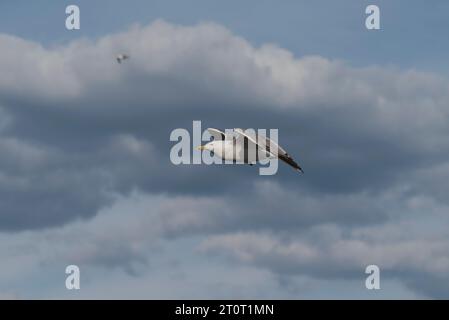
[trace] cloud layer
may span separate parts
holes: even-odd
[[[123,33],[110,35],[93,42],[87,39],[75,41],[64,47],[45,48],[36,43],[4,34],[0,35],[0,221],[2,242],[1,259],[6,262],[0,278],[0,284],[9,288],[4,296],[29,295],[26,286],[18,290],[13,280],[25,275],[31,278],[37,268],[44,273],[58,265],[74,263],[111,272],[111,277],[147,277],[154,260],[164,259],[164,252],[186,251],[190,253],[187,259],[176,263],[176,269],[188,273],[194,260],[223,259],[239,272],[257,272],[280,290],[300,278],[309,281],[355,281],[362,277],[366,264],[378,264],[389,281],[399,281],[410,293],[434,297],[448,297],[449,240],[443,231],[447,225],[449,158],[448,123],[449,81],[435,74],[377,66],[355,68],[346,63],[317,56],[299,57],[271,43],[257,47],[214,22],[185,27],[157,21],[147,26],[135,26]],[[204,127],[230,128],[239,127],[279,129],[280,144],[305,167],[306,175],[300,176],[281,163],[280,172],[274,176],[258,176],[258,170],[248,166],[175,166],[169,161],[170,133],[175,128],[191,128],[193,120],[201,120]],[[132,57],[120,66],[115,61],[115,55],[124,52]],[[205,282],[194,294],[205,297],[211,291]],[[90,286],[91,292],[102,293],[100,282]],[[62,293],[49,288],[48,295]],[[25,261],[29,267],[16,268]]]

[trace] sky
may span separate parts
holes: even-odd
[[[133,298],[197,299],[201,298],[312,299],[352,298],[361,299],[436,299],[449,297],[449,204],[447,197],[449,170],[449,86],[447,60],[449,45],[447,36],[449,3],[435,0],[431,7],[420,1],[188,1],[33,1],[1,1],[0,10],[0,298],[24,299]],[[276,176],[261,176],[253,166],[175,165],[170,161],[170,132],[179,127],[191,131],[192,121],[201,120],[203,128],[278,128],[280,144],[300,163],[306,174],[300,175],[281,162]],[[76,3],[81,10],[81,30],[65,29],[65,6]],[[81,290],[65,289],[65,267],[74,264],[81,269]],[[370,3],[380,7],[381,30],[365,29],[365,8]],[[380,267],[381,290],[367,290],[365,268],[372,263]],[[119,65],[115,60],[116,54],[125,52],[132,58]]]

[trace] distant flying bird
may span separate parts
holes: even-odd
[[[260,160],[277,158],[285,162],[299,172],[304,173],[302,169],[285,150],[272,140],[262,135],[246,132],[241,129],[234,129],[234,134],[226,134],[218,129],[208,128],[208,132],[214,137],[214,140],[197,148],[199,150],[207,150],[212,152],[217,156],[224,160],[230,160],[234,162],[253,164]]]
[[[129,59],[129,56],[125,54],[119,54],[116,58],[117,61],[120,65],[121,63],[121,62],[127,59]]]

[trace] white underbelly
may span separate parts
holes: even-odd
[[[255,148],[248,148],[245,153],[243,145],[238,143],[233,145],[232,141],[227,141],[224,145],[224,147],[219,149],[214,152],[216,156],[224,160],[234,161],[242,163],[255,163],[259,160],[263,160],[274,157],[271,154]]]

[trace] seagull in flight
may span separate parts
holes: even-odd
[[[207,150],[224,160],[230,160],[236,163],[244,163],[252,165],[260,160],[277,158],[288,164],[300,173],[305,173],[302,169],[285,150],[272,140],[264,136],[250,132],[249,130],[235,129],[232,134],[226,134],[218,129],[208,128],[207,130],[214,139],[214,140],[204,145],[197,147],[198,150]]]
[[[130,58],[129,57],[129,56],[125,54],[120,54],[118,55],[117,55],[116,59],[119,64],[123,63],[121,62],[123,61]]]

